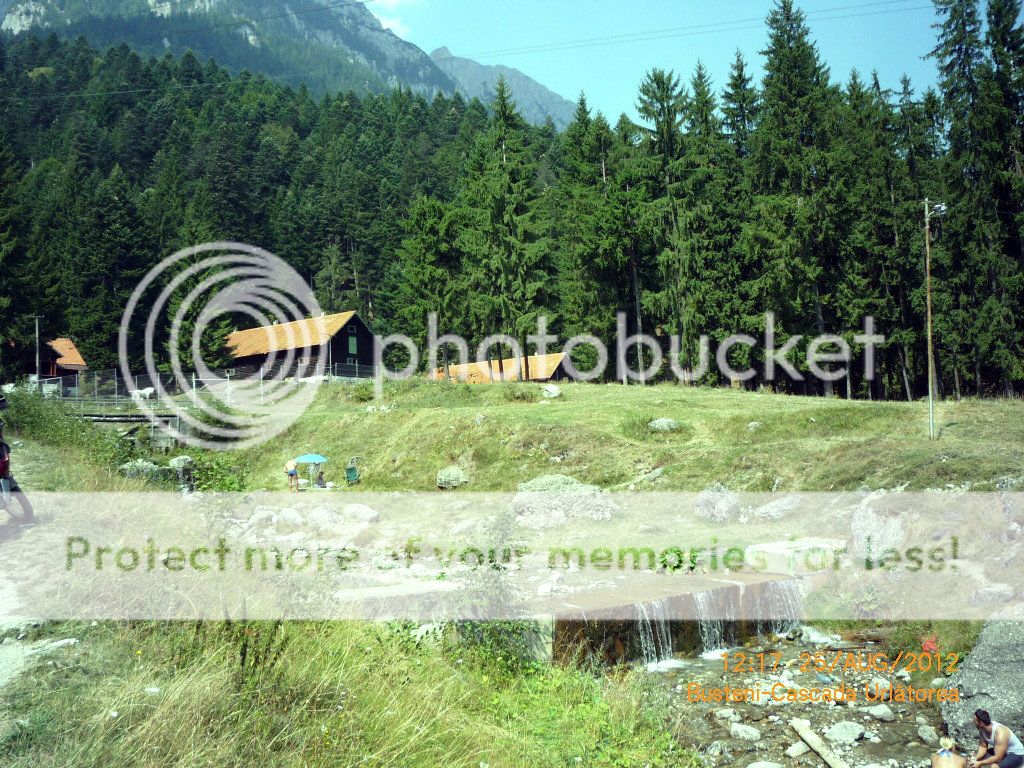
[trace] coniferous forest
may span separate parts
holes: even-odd
[[[118,326],[127,298],[150,266],[182,247],[224,238],[258,245],[281,256],[311,281],[325,311],[356,310],[380,333],[402,332],[425,340],[427,311],[438,312],[440,333],[460,333],[473,342],[496,332],[524,338],[543,314],[559,338],[588,332],[613,343],[617,312],[626,312],[629,330],[676,338],[683,366],[696,364],[699,336],[764,335],[765,312],[775,313],[776,340],[834,332],[850,341],[857,362],[847,379],[774,382],[784,392],[909,400],[927,394],[924,199],[947,203],[947,215],[931,220],[936,384],[943,397],[1014,395],[1024,383],[1024,37],[1020,0],[935,0],[941,21],[936,33],[937,89],[881,81],[871,72],[831,73],[793,0],[781,0],[767,18],[763,50],[737,52],[727,83],[713,83],[699,62],[690,73],[653,69],[622,104],[635,103],[640,121],[594,113],[581,95],[574,121],[565,131],[527,125],[502,86],[493,105],[397,90],[383,95],[331,94],[322,97],[245,72],[237,75],[190,55],[144,59],[123,45],[97,51],[86,39],[0,35],[0,360],[5,378],[24,371],[22,356],[39,314],[47,337],[72,336],[93,370],[116,366]],[[856,342],[868,314],[886,340],[875,361],[878,376],[867,382]],[[700,383],[726,384],[713,365]],[[750,75],[755,56],[764,68],[760,81]]]

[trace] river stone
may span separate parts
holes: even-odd
[[[739,501],[737,496],[720,482],[716,482],[700,493],[695,500],[694,505],[697,513],[701,518],[714,522],[725,522],[733,518],[739,512]]]
[[[769,761],[756,761],[756,762],[749,764],[747,768],[785,768],[780,764],[775,762]]]
[[[745,724],[733,722],[730,727],[730,735],[734,738],[749,741],[758,741],[761,737],[761,733],[759,729]]]
[[[973,711],[979,708],[989,711],[996,721],[1004,723],[1018,723],[1024,720],[1024,621],[993,620],[986,624],[974,648],[961,663],[958,672],[946,681],[949,688],[960,688],[959,702],[943,702],[941,709],[943,718],[949,726],[951,736],[965,742],[977,741],[977,730],[972,721]]]
[[[131,478],[154,479],[160,476],[164,473],[165,469],[151,462],[144,459],[136,459],[120,465],[119,469],[126,477]]]
[[[468,479],[464,471],[456,465],[449,465],[438,472],[436,478],[437,487],[448,490],[456,488],[468,483]]]
[[[376,510],[366,505],[357,503],[347,504],[344,508],[344,514],[348,517],[364,523],[375,523],[379,521],[380,517],[380,513]]]
[[[553,384],[547,384],[542,389],[542,396],[545,398],[552,399],[559,398],[562,394],[561,388]]]
[[[896,515],[874,510],[871,504],[886,494],[882,490],[864,498],[850,516],[852,540],[851,551],[854,556],[861,558],[869,555],[875,559],[882,551],[891,548],[899,548],[905,539],[905,532],[902,520]]]
[[[727,720],[731,722],[740,722],[742,718],[734,709],[728,708],[717,710],[714,714],[715,718],[721,720]]]
[[[789,746],[785,751],[785,756],[793,758],[799,757],[807,753],[810,749],[807,744],[802,741],[799,741]]]
[[[613,500],[597,486],[586,484],[566,475],[554,474],[540,476],[517,486],[517,492],[511,503],[520,523],[529,528],[537,529],[560,525],[572,519],[581,518],[604,521],[609,520],[617,509]]]
[[[648,423],[648,429],[652,432],[657,432],[661,433],[678,431],[680,429],[680,425],[676,420],[668,418],[657,418]]]
[[[877,720],[884,722],[893,722],[895,719],[895,715],[892,709],[886,704],[878,704],[867,709],[867,713]]]
[[[834,743],[852,745],[862,738],[865,730],[862,725],[853,721],[840,721],[829,727],[825,733],[825,738]]]
[[[921,725],[918,729],[917,733],[922,742],[930,746],[934,746],[938,745],[939,739],[939,735],[935,727],[928,725]]]
[[[188,455],[181,455],[171,459],[168,463],[169,466],[179,472],[192,467],[195,465],[195,461]]]

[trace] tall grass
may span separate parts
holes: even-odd
[[[7,693],[13,716],[25,723],[0,746],[0,763],[15,768],[43,765],[106,768],[112,765],[248,768],[252,766],[385,766],[458,768],[583,765],[613,768],[698,765],[674,741],[667,727],[667,704],[635,679],[604,680],[569,669],[541,667],[516,676],[442,645],[411,645],[400,627],[347,623],[227,625],[155,624],[60,628],[82,640]]]

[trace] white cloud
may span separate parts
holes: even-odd
[[[383,15],[379,13],[375,13],[375,15],[383,26],[393,32],[400,37],[407,38],[411,30],[408,25],[404,23],[400,17],[394,16]]]
[[[426,0],[374,0],[366,6],[378,19],[384,27],[389,29],[401,38],[407,38],[411,30],[396,11],[403,7],[420,4]]]

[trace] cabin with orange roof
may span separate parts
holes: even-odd
[[[374,348],[374,335],[354,310],[317,317],[236,331],[227,335],[226,344],[236,366],[257,368],[264,366],[269,375],[280,371],[291,351],[292,357],[291,369],[316,366],[318,358],[323,357],[325,373],[348,378],[367,378],[373,376]]]
[[[468,363],[464,365],[449,365],[449,375],[452,381],[463,381],[467,383],[486,383],[527,380],[541,382],[560,380],[567,376],[563,364],[566,354],[559,352],[540,355],[530,355],[526,358],[506,358],[502,360],[500,366],[497,360]],[[443,367],[432,372],[430,378],[440,380],[445,378],[445,371]],[[515,362],[520,364],[517,372]]]
[[[79,372],[88,370],[88,365],[71,339],[64,337],[60,337],[47,342],[40,349],[40,372],[41,378],[50,378],[63,377]]]

